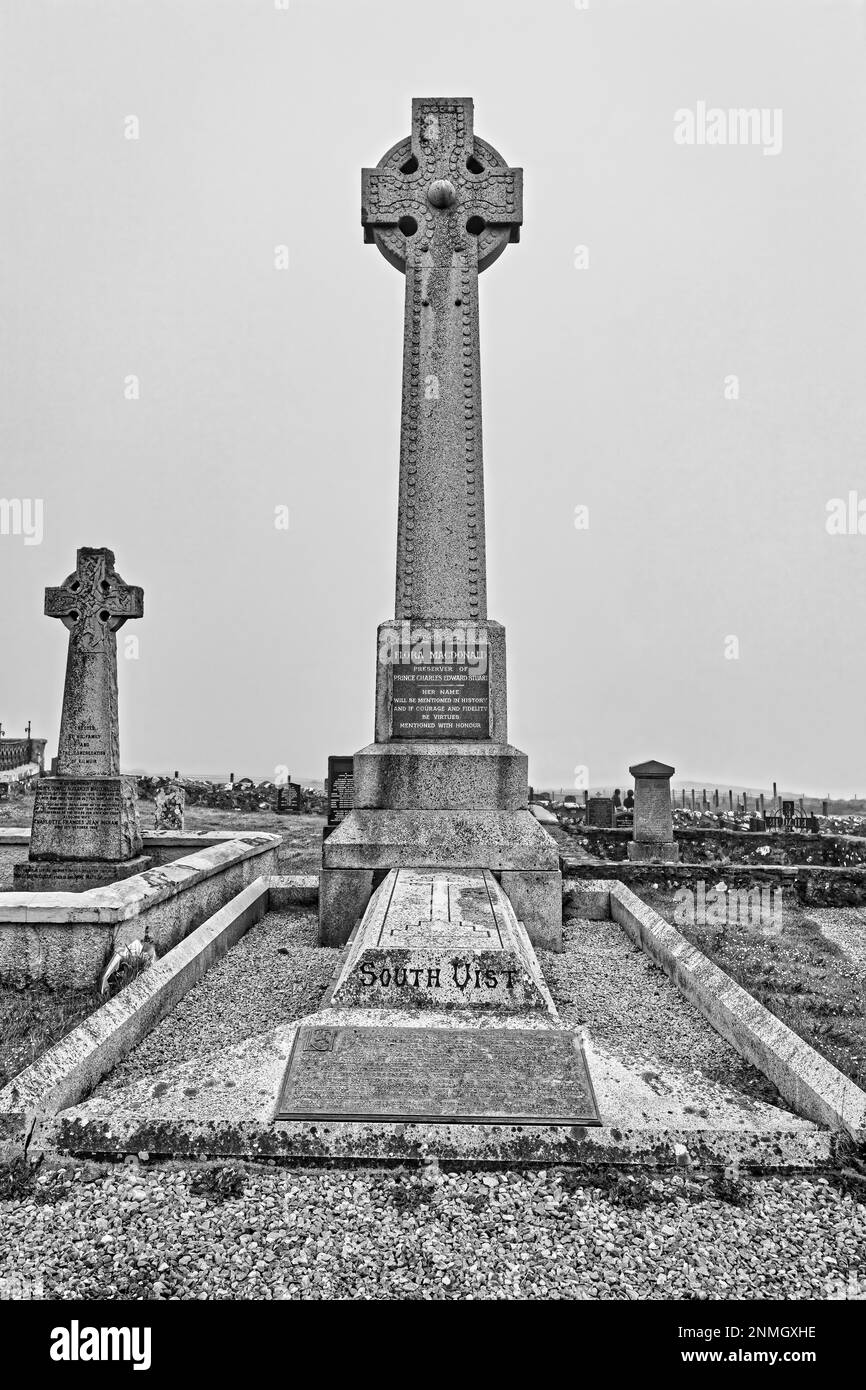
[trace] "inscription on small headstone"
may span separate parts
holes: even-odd
[[[301,815],[301,791],[300,784],[289,782],[278,787],[276,810],[279,814]]]

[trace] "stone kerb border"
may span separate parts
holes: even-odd
[[[697,1006],[713,1027],[772,1082],[797,1113],[823,1126],[844,1130],[858,1143],[866,1141],[866,1093],[813,1049],[630,890],[619,882],[609,881],[611,916],[634,942],[664,970],[685,997]]]
[[[114,1066],[125,1057],[204,975],[270,908],[315,901],[318,886],[314,875],[283,877],[260,876],[141,975],[0,1090],[0,1141],[22,1142],[38,1117],[50,1116],[81,1101]]]
[[[152,940],[161,954],[168,951],[257,877],[274,872],[282,837],[262,832],[249,832],[213,843],[185,857],[154,867],[120,882],[81,893],[0,893],[0,980],[16,986],[42,982],[50,987],[93,985],[114,949],[136,938]]]

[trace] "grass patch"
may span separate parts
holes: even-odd
[[[109,979],[105,995],[101,994],[97,984],[87,988],[53,990],[41,984],[18,990],[0,986],[0,1087],[5,1085],[55,1043],[60,1040],[141,974],[144,967],[140,961],[124,966]]]
[[[52,990],[39,985],[24,989],[0,988],[0,1087],[5,1084],[79,1024],[100,1006],[108,996],[100,996],[96,987],[86,989]]]

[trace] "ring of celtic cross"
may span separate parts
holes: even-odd
[[[481,272],[494,262],[510,242],[518,241],[522,216],[522,170],[512,169],[493,146],[473,134],[465,122],[459,128],[464,139],[449,143],[405,138],[392,146],[373,169],[364,170],[362,189],[362,218],[366,240],[375,244],[389,263],[404,273],[409,258],[438,244],[441,252],[467,253],[470,245],[477,246],[477,268]]]

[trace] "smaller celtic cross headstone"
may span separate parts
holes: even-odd
[[[143,615],[143,590],[126,584],[115,570],[113,551],[103,548],[80,548],[75,571],[59,586],[45,589],[45,615],[60,619],[69,632],[66,672],[55,775],[38,779],[28,864],[14,866],[14,886],[27,889],[80,890],[123,877],[147,867],[150,860],[141,855],[142,841],[138,818],[135,779],[120,774],[118,717],[116,631],[129,619]]]
[[[127,586],[114,569],[114,554],[110,550],[82,548],[78,551],[76,569],[59,587],[45,589],[45,615],[60,619],[69,632],[67,664],[58,752],[58,775],[119,775],[118,733],[116,632],[128,619],[143,616],[143,590],[138,586]]]

